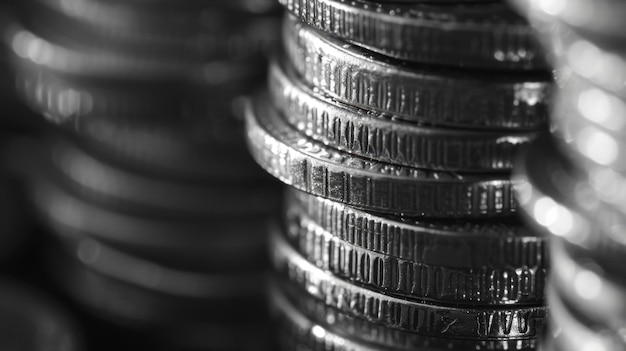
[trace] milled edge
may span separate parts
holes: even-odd
[[[487,175],[478,177],[427,171],[381,163],[342,153],[313,142],[288,127],[266,102],[263,106],[260,97],[247,106],[246,115],[247,140],[252,156],[266,171],[285,183],[305,192],[361,208],[394,214],[403,214],[408,216],[455,217],[494,217],[509,216],[517,211],[517,203],[513,195],[513,185],[508,176]],[[259,107],[267,109],[258,114]]]
[[[473,253],[469,256],[477,266],[502,267],[547,267],[550,261],[547,245],[548,236],[531,229],[516,218],[509,221],[488,222],[482,221],[478,223],[463,221],[428,222],[405,219],[398,217],[386,217],[362,211],[340,203],[294,190],[287,190],[285,202],[288,208],[284,215],[287,222],[305,216],[338,239],[370,251],[410,261],[422,261],[425,254],[424,248],[430,245],[457,245],[462,242]]]
[[[459,267],[449,266],[442,262],[432,263],[421,261],[409,261],[373,252],[338,239],[309,220],[302,217],[299,223],[287,223],[287,235],[291,242],[308,261],[320,268],[340,278],[357,283],[379,291],[384,291],[409,298],[438,303],[454,303],[470,305],[478,304],[483,305],[542,304],[544,297],[543,292],[548,271],[543,267]],[[461,253],[445,252],[452,259],[458,258]]]
[[[388,5],[356,1],[318,0],[279,0],[281,4],[293,15],[305,23],[336,37],[357,43],[374,51],[390,56],[411,61],[472,67],[510,69],[546,69],[547,65],[543,58],[541,47],[535,43],[533,29],[502,4],[495,10],[493,4],[488,5],[478,14],[467,15],[460,8],[451,6],[440,8],[427,5],[412,4],[405,6],[396,4]]]
[[[331,307],[318,304],[299,310],[290,300],[299,296],[289,296],[288,289],[285,285],[275,281],[271,286],[271,305],[280,324],[283,341],[290,351],[294,343],[309,347],[318,345],[326,350],[330,341],[334,351],[353,351],[361,350],[361,343],[366,343],[377,350],[400,349],[407,350],[442,351],[459,349],[470,350],[521,350],[530,351],[535,350],[536,338],[500,340],[466,340],[441,337],[430,337],[388,328],[382,325],[353,317]],[[343,348],[347,343],[349,348]],[[327,334],[331,340],[325,337]],[[355,344],[356,349],[352,348]]]
[[[534,338],[541,329],[547,314],[545,307],[520,307],[501,309],[446,307],[410,301],[371,290],[343,281],[316,267],[298,254],[275,230],[272,236],[273,260],[275,269],[285,275],[294,286],[298,286],[303,293],[325,305],[356,317],[394,329],[415,333],[423,336],[450,337],[461,339],[496,340],[518,338]],[[304,294],[298,303],[305,306]]]
[[[393,120],[385,115],[377,116],[366,111],[339,104],[315,93],[303,85],[294,74],[288,74],[289,68],[274,61],[270,67],[268,87],[271,99],[289,123],[301,132],[314,139],[341,150],[386,162],[421,168],[466,171],[494,171],[511,170],[519,148],[528,143],[535,133],[475,131],[456,129],[427,127]]]
[[[436,125],[446,125],[479,128],[499,128],[536,129],[545,127],[548,117],[550,92],[553,84],[548,80],[511,79],[504,75],[495,80],[493,76],[451,74],[442,69],[430,70],[418,70],[384,62],[379,58],[374,59],[358,48],[327,37],[287,15],[283,25],[283,38],[286,56],[300,76],[310,85],[347,104],[396,116],[409,120],[415,120]]]

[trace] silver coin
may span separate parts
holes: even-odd
[[[534,137],[535,132],[477,131],[447,128],[437,128],[401,121],[382,114],[378,114],[336,102],[329,97],[316,93],[302,83],[288,64],[275,61],[271,64],[268,83],[270,96],[277,108],[291,125],[311,138],[336,148],[359,156],[372,158],[384,162],[422,168],[474,172],[511,170],[516,151]]]
[[[334,350],[418,350],[429,351],[458,350],[535,350],[536,339],[531,339],[511,341],[503,340],[495,341],[483,340],[467,341],[469,340],[429,337],[395,330],[364,320],[354,318],[332,308],[324,309],[328,313],[319,320],[297,309],[295,305],[282,290],[274,285],[271,294],[271,303],[278,321],[283,340],[283,348],[287,350],[293,349],[294,345],[305,350],[318,345],[326,347],[331,344]]]
[[[247,113],[247,130],[248,144],[253,156],[262,167],[281,181],[297,189],[352,206],[380,212],[410,216],[454,217],[496,217],[509,216],[518,210],[512,191],[513,186],[507,174],[464,175],[448,172],[437,172],[393,165],[362,158],[329,148],[321,143],[312,141],[289,126],[273,107],[268,104],[263,97],[258,97],[249,107]]]
[[[326,36],[292,17],[285,17],[283,36],[286,56],[298,73],[307,84],[334,98],[347,104],[393,116],[401,120],[419,121],[423,123],[471,128],[489,128],[534,129],[543,128],[547,123],[549,97],[551,93],[551,83],[548,76],[541,74],[516,75],[496,73],[478,73],[471,71],[412,65],[380,57],[358,47]]]
[[[516,217],[509,220],[494,220],[467,221],[450,219],[444,221],[426,220],[419,220],[381,215],[364,211],[333,201],[292,190],[287,190],[285,202],[287,209],[284,215],[287,221],[296,220],[303,215],[338,239],[374,252],[409,261],[420,261],[452,267],[536,267],[547,266],[549,262],[545,236],[522,223],[520,219]]]
[[[451,307],[404,299],[390,294],[366,288],[340,279],[310,263],[275,232],[271,244],[275,270],[288,280],[288,285],[293,287],[294,294],[298,296],[295,302],[299,307],[319,311],[314,305],[327,306],[359,319],[366,320],[384,327],[427,337],[448,338],[467,340],[500,340],[517,339],[524,340],[535,338],[546,317],[546,307],[510,306],[496,309],[472,307]]]
[[[412,241],[415,259],[409,260],[373,251],[366,247],[367,237],[361,237],[357,244],[339,238],[350,234],[327,231],[307,216],[306,211],[287,204],[292,213],[287,215],[285,236],[303,257],[316,266],[338,277],[377,291],[382,291],[409,299],[445,304],[483,306],[543,303],[547,265],[482,265],[470,266],[465,264],[475,256],[489,257],[514,252],[518,254],[526,248],[529,253],[538,248],[537,257],[541,262],[544,242],[536,237],[525,237],[513,238],[502,235],[499,243],[495,243],[498,233],[492,233],[493,247],[482,246],[480,242],[486,238],[481,235],[473,235],[467,232],[458,232],[441,230],[380,219],[380,226],[370,222],[373,228],[388,228],[390,233],[399,233],[403,231],[406,237],[416,234]],[[389,237],[379,236],[370,242],[382,242]],[[394,243],[400,236],[395,236],[387,243]],[[372,240],[377,234],[369,233]],[[514,242],[521,245],[513,248]],[[372,215],[373,222],[378,218]],[[529,239],[527,243],[520,243]]]
[[[545,69],[540,48],[535,44],[532,31],[526,22],[503,4],[495,3],[449,6],[440,6],[415,2],[409,4],[401,3],[386,4],[369,1],[352,1],[348,3],[337,0],[281,0],[280,2],[292,14],[304,22],[331,35],[386,55],[406,60],[456,66],[505,69]]]

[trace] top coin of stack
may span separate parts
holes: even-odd
[[[276,280],[274,292],[275,311],[282,326],[283,349],[329,347],[343,350],[424,348],[433,349],[533,349],[546,317],[543,291],[547,265],[545,238],[520,224],[510,175],[516,152],[546,128],[551,83],[542,54],[534,42],[530,26],[502,3],[471,1],[457,3],[315,0],[281,0],[287,11],[283,24],[283,49],[270,65],[268,89],[252,99],[246,114],[248,145],[254,158],[264,169],[290,187],[282,225],[275,228],[272,242]]]
[[[626,223],[626,206],[624,200],[624,191],[626,183],[626,144],[623,139],[626,134],[626,57],[623,19],[626,14],[626,6],[621,2],[603,0],[590,2],[577,0],[544,3],[539,1],[515,0],[514,4],[527,16],[543,40],[557,74],[558,89],[551,117],[555,127],[551,136],[537,140],[518,169],[519,178],[523,185],[519,189],[521,204],[531,224],[554,237],[551,244],[553,274],[550,282],[548,302],[553,315],[545,349],[566,350],[624,350],[626,311],[624,303],[626,295],[626,271],[621,263],[626,251],[623,228]]]

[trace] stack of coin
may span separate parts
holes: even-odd
[[[520,202],[531,223],[553,236],[551,250],[553,271],[548,290],[548,304],[551,310],[550,332],[545,340],[546,350],[624,350],[626,339],[626,273],[620,263],[626,252],[624,229],[626,224],[626,208],[623,195],[626,184],[626,145],[623,140],[626,135],[626,66],[624,26],[625,3],[607,0],[593,1],[572,0],[547,2],[524,0],[513,1],[538,29],[538,36],[543,40],[555,69],[558,87],[551,118],[555,127],[552,134],[536,141],[529,150],[519,169],[519,177],[524,185],[519,187]]]
[[[373,350],[401,349],[532,350],[546,318],[543,293],[547,266],[546,237],[521,224],[510,174],[517,150],[546,128],[550,78],[527,23],[502,3],[468,2],[450,3],[318,0],[281,0],[287,11],[283,24],[283,50],[270,64],[268,91],[253,98],[246,112],[247,138],[252,155],[265,170],[289,186],[282,222],[274,227],[271,245],[275,275],[272,298],[283,350]]]
[[[55,250],[49,266],[55,278],[68,294],[100,319],[147,336],[144,349],[262,349],[267,317],[264,280],[267,267],[265,221],[277,206],[274,180],[259,171],[244,147],[241,99],[261,83],[266,71],[265,53],[275,44],[279,27],[274,4],[263,0],[124,1],[108,0],[33,0],[16,3],[12,13],[1,20],[3,37],[12,55],[16,90],[26,103],[53,124],[37,152],[28,155],[34,159],[32,193],[39,218],[61,244],[63,250]]]

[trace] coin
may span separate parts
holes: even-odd
[[[509,219],[469,221],[450,219],[443,221],[428,219],[418,220],[400,217],[386,216],[359,210],[343,204],[297,191],[287,189],[285,201],[286,210],[284,214],[285,222],[296,221],[301,217],[306,217],[338,239],[370,251],[409,261],[421,261],[453,267],[540,267],[549,265],[546,237],[528,227],[517,217]]]
[[[532,30],[524,20],[503,4],[494,3],[448,6],[441,6],[416,2],[409,4],[396,3],[390,4],[357,0],[348,3],[336,0],[280,0],[281,4],[292,14],[305,23],[334,36],[386,55],[406,60],[446,65],[494,69],[516,69],[521,70],[546,69],[539,49],[534,41]]]
[[[414,120],[436,125],[443,125],[470,128],[492,128],[537,129],[546,125],[551,84],[548,77],[543,73],[519,75],[483,72],[479,73],[466,70],[411,65],[382,57],[336,39],[329,38],[291,17],[285,17],[283,36],[286,56],[305,82],[334,98],[347,104],[374,111],[391,115],[401,120]]]
[[[443,338],[490,340],[534,338],[544,321],[546,314],[545,307],[530,307],[513,305],[499,309],[440,305],[406,299],[390,294],[367,288],[344,281],[310,263],[274,231],[271,242],[275,270],[289,281],[297,291],[298,298],[294,302],[301,308],[313,308],[313,301],[331,307],[349,315],[391,328],[424,336]]]
[[[436,128],[397,120],[383,114],[377,114],[334,101],[329,97],[316,93],[302,83],[287,63],[275,61],[271,63],[268,86],[270,97],[277,108],[290,124],[304,134],[325,144],[353,154],[395,164],[421,168],[474,172],[511,170],[517,150],[536,135],[531,132],[480,131],[446,128]]]
[[[427,239],[426,229],[417,227],[406,229],[407,236],[423,230],[421,237],[415,240],[412,249],[416,251],[421,250],[424,254],[414,260],[408,260],[376,252],[340,239],[332,232],[327,231],[306,216],[306,211],[286,220],[286,237],[298,252],[312,264],[337,277],[376,291],[382,291],[411,300],[427,301],[434,303],[478,306],[540,304],[544,301],[543,291],[546,278],[546,266],[468,266],[463,263],[480,252],[471,250],[472,246],[480,246],[480,242],[473,245],[472,240],[480,241],[479,237],[464,233],[452,234],[455,238],[437,240],[436,233]],[[497,247],[505,247],[508,243],[503,239]],[[515,252],[515,249],[505,248],[504,252]],[[459,238],[464,234],[469,237],[464,240]],[[425,246],[415,244],[423,240]],[[464,241],[470,243],[467,247],[463,245]],[[520,241],[529,238],[519,238]],[[498,255],[497,251],[492,255]]]
[[[411,350],[438,351],[459,349],[488,350],[535,350],[536,339],[514,340],[495,340],[477,339],[473,340],[453,339],[442,337],[431,337],[384,327],[385,326],[363,319],[355,318],[338,310],[325,306],[320,306],[319,312],[309,315],[301,310],[296,305],[298,299],[290,298],[277,283],[273,283],[270,294],[272,308],[282,333],[282,345],[288,349],[292,349],[294,343],[305,350],[318,345],[333,345],[335,350]]]
[[[249,147],[254,158],[267,171],[283,182],[297,189],[352,206],[374,211],[409,216],[454,217],[496,217],[509,216],[517,211],[517,204],[512,195],[512,184],[507,174],[464,175],[448,172],[438,172],[394,165],[362,158],[329,148],[300,134],[286,123],[273,107],[266,103],[266,98],[261,96],[256,98],[247,110],[247,137]]]

